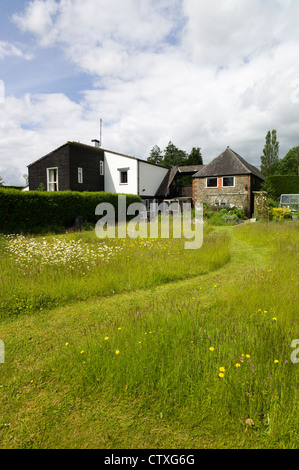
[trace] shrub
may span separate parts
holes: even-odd
[[[284,208],[278,208],[272,207],[269,212],[270,218],[274,220],[291,219],[292,217],[292,213],[290,209],[288,208],[282,209]]]
[[[268,192],[269,197],[276,199],[280,199],[279,198],[281,194],[299,194],[299,175],[271,175],[273,176],[268,176],[263,184],[263,189]]]

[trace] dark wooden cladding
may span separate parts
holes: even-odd
[[[45,190],[47,190],[47,168],[58,168],[58,191],[70,190],[75,191],[104,191],[104,176],[100,174],[100,161],[104,161],[104,151],[99,148],[95,148],[83,144],[69,142],[62,146],[28,166],[29,172],[29,190],[36,190],[42,182]],[[83,183],[78,183],[78,168],[82,168],[83,174]]]

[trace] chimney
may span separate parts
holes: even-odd
[[[100,147],[100,141],[96,139],[92,140],[92,142],[93,142],[95,147],[98,148]]]

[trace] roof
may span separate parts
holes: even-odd
[[[140,158],[135,157],[120,153],[105,149],[101,147],[97,147],[90,145],[80,143],[80,142],[69,141],[54,150],[44,156],[40,158],[28,165],[28,167],[29,167],[38,162],[46,158],[51,155],[58,150],[68,145],[84,147],[89,150],[112,153],[112,154],[119,155],[125,157],[134,159],[145,163],[167,169],[167,167],[150,162],[147,161]]]
[[[247,162],[239,155],[227,146],[226,150],[208,164],[202,168],[196,173],[192,176],[195,178],[222,176],[232,176],[237,175],[252,174],[262,180],[265,180],[265,176],[255,167]]]
[[[199,171],[205,165],[191,165],[187,166],[176,166],[169,169],[169,170],[162,181],[156,193],[156,196],[166,197],[168,193],[169,188],[172,182],[178,173],[188,174],[193,174]]]

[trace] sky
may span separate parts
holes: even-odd
[[[194,147],[200,147],[204,163],[208,163],[229,146],[258,169],[268,130],[276,129],[280,147],[280,158],[284,157],[290,148],[299,145],[299,0],[83,0],[0,0],[0,174],[7,185],[25,185],[24,174],[28,173],[27,165],[70,140],[88,144],[100,137],[100,119],[102,119],[102,148],[146,159],[156,144],[163,150],[169,142],[188,152]]]

